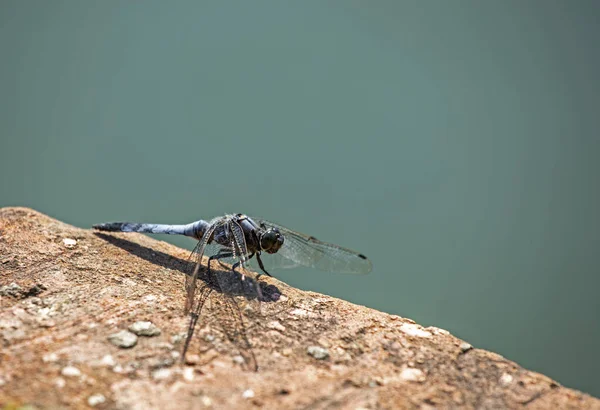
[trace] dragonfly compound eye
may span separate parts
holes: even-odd
[[[262,250],[268,253],[274,253],[278,251],[283,244],[284,239],[282,235],[277,231],[279,230],[269,229],[261,236],[260,241],[260,245]]]

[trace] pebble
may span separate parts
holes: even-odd
[[[170,339],[171,343],[174,345],[178,344],[187,337],[187,333],[178,333],[180,334],[173,335]]]
[[[17,298],[20,297],[23,292],[22,288],[14,282],[10,284],[0,288],[0,296],[8,296]]]
[[[311,346],[307,348],[307,353],[312,356],[316,359],[321,360],[323,360],[329,357],[329,353],[328,350],[319,346]]]
[[[513,380],[513,376],[507,373],[503,373],[499,380],[501,385],[507,386],[511,384]]]
[[[206,396],[202,396],[200,399],[202,403],[205,407],[208,407],[212,406],[212,399],[210,397]]]
[[[253,398],[255,395],[254,391],[252,389],[248,389],[244,391],[242,395],[243,398],[248,399]]]
[[[108,336],[108,340],[114,345],[118,347],[125,348],[130,348],[136,345],[137,341],[137,336],[134,334],[126,330],[122,330],[122,331],[112,334]]]
[[[77,368],[72,366],[67,366],[62,369],[61,372],[62,375],[68,377],[78,377],[81,375],[81,371]]]
[[[405,323],[400,327],[400,331],[401,331],[410,336],[428,338],[432,337],[431,333],[427,331],[422,329],[419,325],[409,323]]]
[[[304,317],[308,316],[308,312],[307,310],[298,308],[293,310],[289,313],[292,315],[300,317]]]
[[[59,358],[57,354],[55,353],[49,353],[45,355],[44,355],[42,359],[45,363],[53,362],[57,362]]]
[[[101,394],[94,394],[87,399],[88,403],[91,407],[95,407],[96,405],[104,403],[106,400],[105,396]]]
[[[190,365],[195,365],[199,363],[200,363],[200,356],[197,354],[187,354],[185,357],[185,364]]]
[[[194,380],[194,369],[191,367],[185,367],[183,371],[183,377],[186,381],[190,382]]]
[[[425,376],[423,372],[419,369],[413,368],[404,368],[400,374],[400,376],[403,380],[407,381],[416,382],[421,382],[425,380]]]
[[[470,344],[466,342],[462,342],[459,347],[461,351],[463,353],[468,351],[474,348],[473,347],[471,344]]]
[[[431,326],[426,329],[430,330],[433,334],[438,335],[449,335],[450,333],[450,332],[444,329],[439,328],[434,326]]]
[[[172,370],[168,368],[162,368],[155,370],[152,374],[153,379],[158,380],[164,380],[170,377],[172,373]]]
[[[77,241],[75,239],[69,238],[64,238],[63,240],[63,244],[68,248],[72,248],[76,246],[77,245]]]
[[[148,337],[157,336],[161,334],[161,330],[152,323],[148,321],[138,321],[129,326],[129,330],[139,336],[144,336]]]
[[[103,366],[112,367],[116,365],[116,363],[114,359],[111,355],[106,355],[102,357],[101,362],[101,363]]]
[[[278,321],[271,321],[273,322],[269,322],[267,325],[268,328],[282,332],[283,332],[287,329]]]

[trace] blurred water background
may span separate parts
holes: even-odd
[[[0,11],[0,206],[28,206],[79,227],[112,220],[182,223],[235,211],[262,216],[328,241],[359,250],[373,259],[374,271],[368,276],[349,276],[302,270],[276,272],[280,279],[294,286],[321,292],[446,329],[478,347],[490,349],[564,384],[600,396],[597,370],[600,363],[599,288],[600,130],[600,4],[596,1],[353,1],[323,2],[81,1],[1,0]],[[186,238],[160,238],[190,248],[194,242]]]

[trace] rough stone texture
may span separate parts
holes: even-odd
[[[320,294],[296,290],[273,278],[260,278],[283,294],[276,302],[251,303],[241,296],[236,297],[244,318],[247,335],[259,365],[258,373],[245,369],[238,348],[225,337],[221,322],[230,315],[218,300],[225,297],[215,291],[207,303],[184,366],[179,359],[188,320],[182,314],[184,273],[189,267],[189,251],[137,234],[100,235],[59,222],[27,208],[0,208],[0,287],[8,286],[0,300],[0,407],[69,408],[167,409],[216,408],[348,408],[353,409],[398,408],[457,408],[600,409],[600,400],[561,386],[543,375],[526,370],[495,353],[474,348],[440,328],[423,328],[409,319],[383,313]],[[135,347],[121,350],[106,338],[138,321],[150,320],[163,331],[159,336],[139,339]],[[319,360],[306,352],[312,346],[325,348],[329,355]],[[64,368],[77,368],[78,376],[65,375]]]

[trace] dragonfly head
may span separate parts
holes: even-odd
[[[261,250],[271,254],[276,253],[280,249],[284,242],[284,237],[277,228],[269,228],[262,233],[259,237]]]

